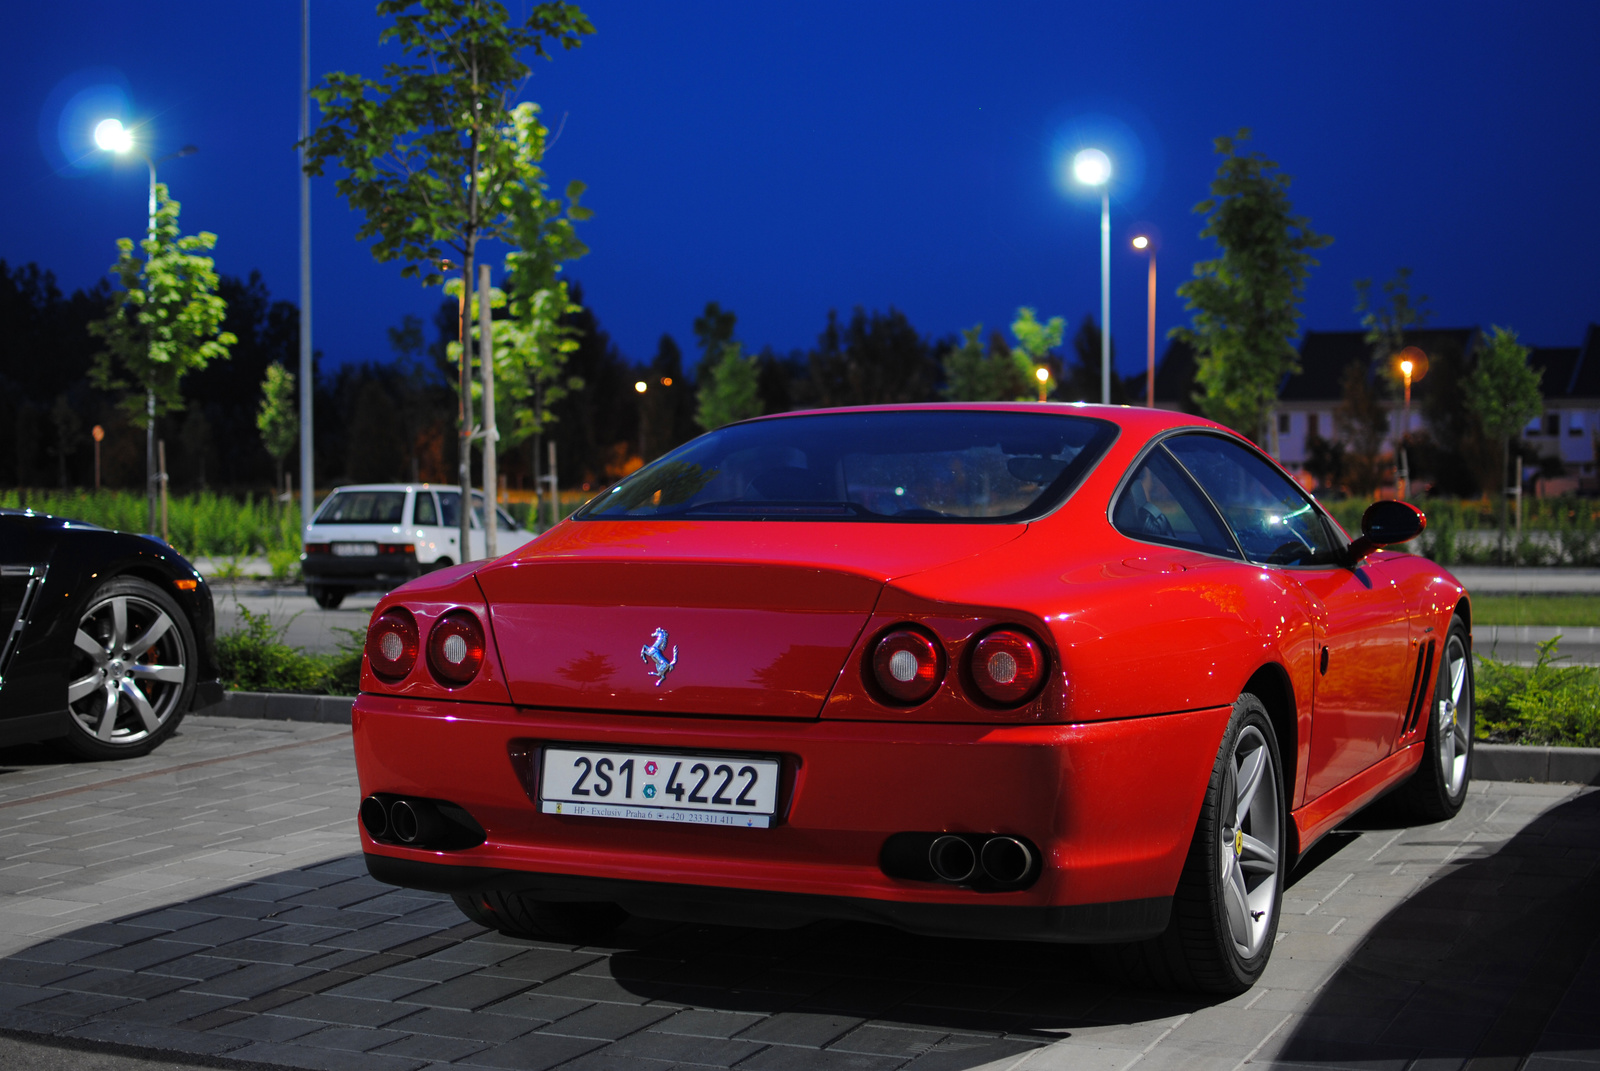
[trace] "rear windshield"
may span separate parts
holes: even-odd
[[[348,523],[400,524],[406,497],[405,491],[344,491],[336,493],[325,502],[315,520],[321,524]]]
[[[1005,411],[927,410],[860,413],[824,413],[732,425],[707,434],[645,467],[587,504],[574,516],[579,519],[690,517],[697,519],[840,520],[935,522],[1023,521],[1041,515],[1065,498],[1115,437],[1116,427],[1108,422],[1075,415]]]

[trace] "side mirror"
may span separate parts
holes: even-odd
[[[1379,547],[1408,542],[1421,534],[1426,528],[1426,517],[1420,510],[1408,503],[1396,500],[1377,501],[1365,511],[1362,520],[1362,535],[1352,543],[1349,549],[1351,564],[1355,564]]]

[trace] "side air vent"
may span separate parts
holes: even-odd
[[[1408,714],[1402,734],[1407,735],[1414,731],[1424,710],[1429,704],[1430,691],[1427,686],[1431,682],[1436,640],[1429,639],[1419,650],[1411,693],[1411,700]]]
[[[0,629],[4,630],[0,635],[0,686],[4,683],[5,676],[30,616],[46,571],[45,565],[0,565]]]

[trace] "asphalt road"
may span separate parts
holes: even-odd
[[[355,830],[356,786],[348,728],[195,716],[155,755],[116,764],[64,763],[40,745],[0,752],[0,1066],[90,1071],[256,1066],[403,1071],[448,1067],[632,1071],[736,1067],[743,1071],[900,1071],[1131,1069],[1496,1067],[1575,1071],[1600,1061],[1600,792],[1573,786],[1478,782],[1456,820],[1414,827],[1375,807],[1328,836],[1292,874],[1273,960],[1255,989],[1225,1001],[1127,989],[1105,979],[1081,949],[918,937],[871,925],[822,923],[788,931],[630,921],[602,947],[510,940],[466,922],[445,897],[384,887],[366,875]]]

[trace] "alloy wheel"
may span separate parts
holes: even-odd
[[[76,653],[74,675],[68,686],[68,701],[74,720],[84,733],[107,745],[131,745],[145,741],[172,717],[183,695],[189,669],[180,631],[167,611],[152,601],[139,595],[117,593],[94,603],[83,616],[74,638]]]
[[[1466,778],[1472,727],[1471,695],[1467,685],[1468,662],[1465,646],[1458,636],[1451,635],[1447,644],[1445,664],[1447,697],[1437,699],[1437,720],[1438,750],[1445,787],[1451,797],[1458,795]]]
[[[1282,820],[1271,750],[1259,728],[1247,724],[1236,738],[1225,784],[1225,819],[1220,828],[1218,877],[1229,932],[1237,953],[1246,960],[1257,955],[1273,926],[1283,833]]]

